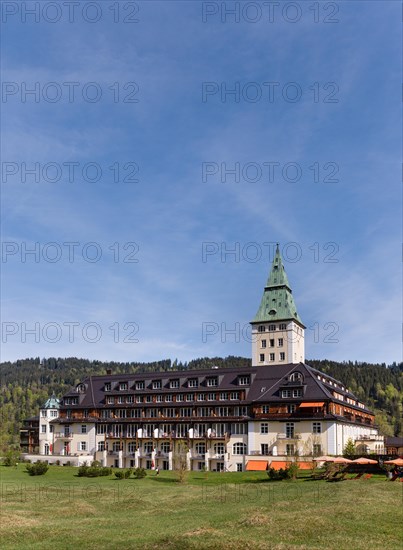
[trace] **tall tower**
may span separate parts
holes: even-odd
[[[276,250],[269,277],[267,281],[258,311],[255,317],[251,322],[252,328],[252,365],[257,366],[262,365],[286,363],[297,363],[305,361],[304,335],[304,326],[298,314],[292,293],[282,261],[278,244]]]

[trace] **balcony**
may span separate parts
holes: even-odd
[[[169,452],[159,451],[157,451],[155,457],[158,458],[168,458],[169,456]]]
[[[60,432],[62,433],[54,433],[55,440],[56,439],[65,439],[69,440],[73,438],[73,433],[69,432],[70,433],[66,433]]]
[[[297,440],[301,439],[301,434],[296,433],[292,434],[290,434],[278,433],[276,439],[279,440]]]

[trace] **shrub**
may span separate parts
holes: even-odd
[[[285,479],[290,479],[292,476],[292,471],[290,467],[289,467],[285,469],[281,468],[279,470],[275,470],[272,466],[267,472],[267,474],[270,480],[275,481],[279,481]],[[296,463],[296,468],[298,471],[298,466]]]
[[[132,472],[132,470],[130,467],[129,469],[125,471],[125,479],[129,478]]]
[[[78,468],[78,477],[86,477],[89,468],[86,462],[84,462],[84,464]]]
[[[98,461],[93,461],[89,467],[86,462],[78,468],[78,477],[92,477],[107,476],[112,474],[112,468],[102,467]]]
[[[3,465],[9,467],[13,466],[17,466],[19,459],[19,455],[20,455],[19,451],[13,450],[8,450],[3,459]]]
[[[124,479],[125,477],[125,472],[121,470],[117,470],[119,471],[115,471],[115,474],[116,478],[120,479]]]
[[[145,469],[143,468],[136,468],[134,471],[134,477],[138,479],[140,479],[146,477],[147,473]]]
[[[44,475],[47,471],[49,467],[49,465],[45,462],[39,461],[33,464],[28,464],[26,465],[26,469],[31,476],[42,475]]]

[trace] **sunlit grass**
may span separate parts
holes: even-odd
[[[376,549],[401,550],[403,544],[402,531],[402,507],[403,483],[385,481],[384,477],[335,483],[302,479],[295,481],[269,482],[265,472],[237,473],[189,473],[185,484],[178,483],[174,472],[161,472],[158,477],[151,473],[144,479],[117,480],[114,476],[103,478],[78,478],[76,468],[51,466],[45,476],[31,477],[26,474],[22,464],[15,468],[0,467],[2,492],[2,514],[0,531],[3,549],[47,549],[51,546],[60,549],[132,548],[147,549],[279,549]]]

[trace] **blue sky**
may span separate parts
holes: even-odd
[[[71,356],[120,361],[150,361],[166,358],[186,360],[202,356],[251,355],[246,326],[256,313],[272,259],[273,243],[279,242],[301,319],[306,324],[306,358],[390,362],[401,359],[401,163],[400,143],[401,107],[400,61],[401,5],[397,2],[336,2],[333,16],[320,2],[317,14],[310,10],[311,2],[298,2],[300,13],[283,1],[270,21],[267,2],[226,2],[224,6],[239,8],[239,22],[223,10],[221,2],[120,2],[120,15],[110,9],[117,3],[100,1],[83,13],[81,4],[69,23],[66,5],[58,16],[49,2],[41,2],[37,17],[2,6],[2,360],[30,357]],[[23,171],[37,166],[38,178]],[[137,23],[124,22],[134,11]],[[225,92],[239,86],[239,96]],[[223,172],[238,168],[239,177]],[[35,88],[38,96],[24,92]],[[24,253],[35,247],[37,255]],[[275,171],[271,182],[269,166]]]

